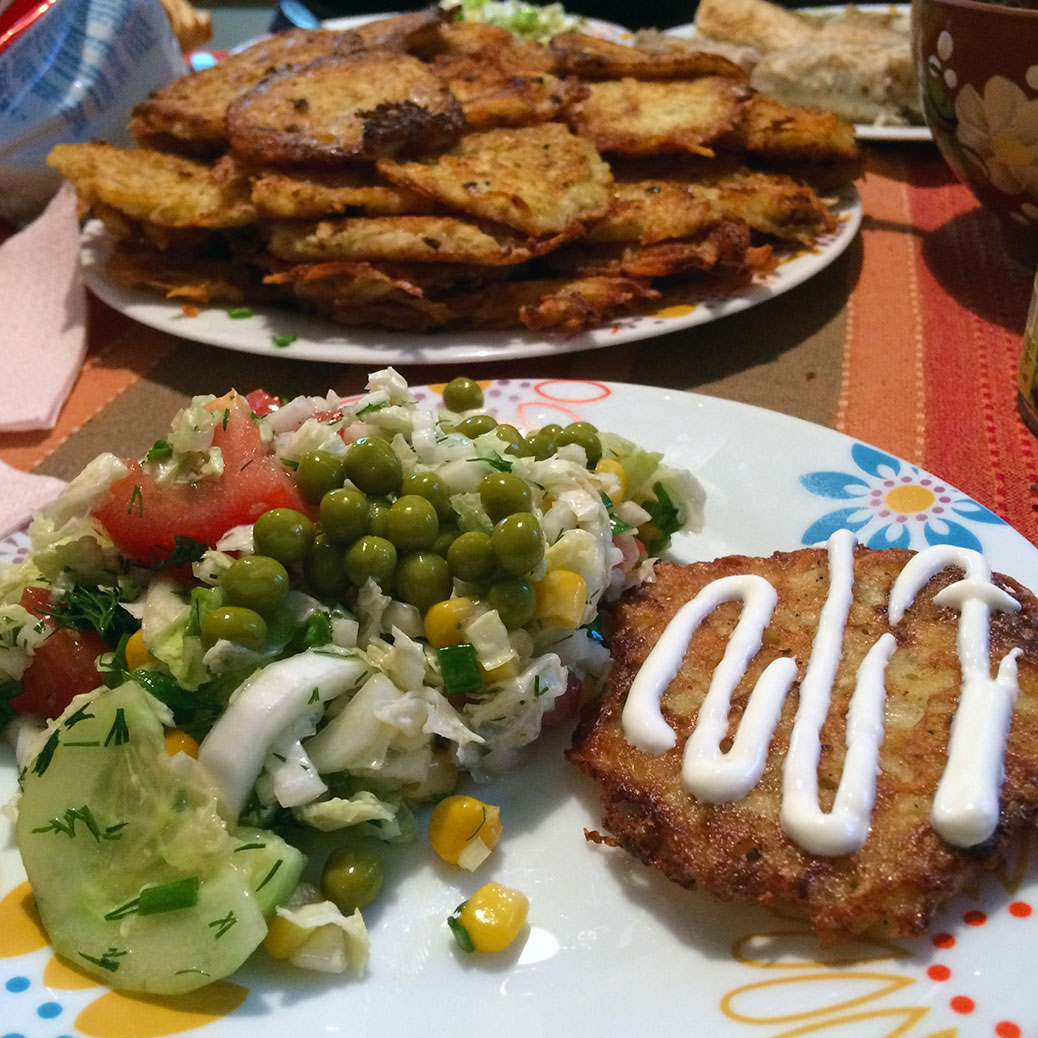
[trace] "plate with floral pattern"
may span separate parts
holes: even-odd
[[[1018,846],[1003,869],[982,877],[950,902],[923,938],[892,940],[877,938],[822,949],[802,923],[679,887],[616,850],[587,843],[583,831],[599,825],[597,792],[562,756],[569,735],[558,730],[543,737],[517,772],[477,793],[500,807],[505,831],[498,849],[476,874],[460,873],[435,859],[424,838],[389,849],[384,895],[364,913],[373,944],[370,965],[361,979],[302,973],[257,952],[240,973],[184,998],[142,999],[111,992],[52,955],[36,922],[8,819],[0,818],[0,1028],[5,1038],[143,1038],[172,1034],[250,1038],[262,1030],[279,1036],[401,1034],[455,1037],[462,1032],[508,1036],[643,1033],[647,1021],[674,1032],[740,1038],[827,1034],[848,1038],[963,1036],[1018,1038],[1035,1032],[1031,950],[1038,939],[1038,840]],[[1038,550],[987,509],[935,476],[884,451],[824,428],[747,405],[676,391],[591,381],[501,380],[483,383],[487,410],[523,428],[583,419],[619,432],[695,473],[708,492],[704,530],[676,538],[672,553],[681,562],[733,553],[768,554],[823,541],[835,529],[848,528],[872,547],[953,544],[982,549],[993,567],[1038,590]],[[458,904],[489,879],[523,890],[532,900],[528,928],[514,947],[497,957],[470,958],[456,948],[446,921]],[[14,762],[6,745],[0,752],[0,801],[17,788]],[[20,534],[0,546],[5,562],[24,557],[28,541]],[[436,406],[440,386],[415,390],[424,406]]]

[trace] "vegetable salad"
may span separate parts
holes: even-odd
[[[359,835],[391,843],[414,836],[414,806],[450,795],[462,773],[482,782],[515,765],[544,725],[568,719],[604,677],[610,659],[597,623],[600,605],[647,578],[673,532],[699,528],[704,494],[694,478],[622,438],[581,422],[520,432],[483,412],[480,386],[463,377],[447,384],[439,411],[420,409],[401,375],[389,368],[372,374],[360,399],[303,396],[284,402],[263,393],[194,398],[140,461],[100,455],[31,523],[29,560],[0,570],[0,702],[21,770],[16,836],[44,924],[57,951],[111,986],[160,993],[187,991],[234,971],[259,944],[299,965],[334,971],[362,968],[368,948],[361,910],[379,891],[382,867],[348,844]],[[323,868],[321,889],[305,881],[307,859],[278,834],[286,820],[349,838]]]

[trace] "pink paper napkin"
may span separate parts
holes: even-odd
[[[85,353],[85,290],[79,267],[79,232],[74,188],[66,182],[35,221],[0,246],[0,304],[4,327],[0,342],[0,431],[26,431],[52,428],[82,366]]]
[[[65,485],[62,480],[48,476],[25,473],[0,462],[0,540],[24,526],[32,516],[33,512],[55,498]]]

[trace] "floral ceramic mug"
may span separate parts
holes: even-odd
[[[1038,262],[1038,9],[1026,7],[1027,0],[1018,0],[1021,6],[978,0],[912,0],[913,46],[925,117],[944,159],[984,206],[1001,218],[1012,253],[1031,264]]]

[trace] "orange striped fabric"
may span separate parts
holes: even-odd
[[[1034,271],[1005,254],[997,221],[978,206],[968,190],[951,180],[937,156],[926,158],[900,152],[872,157],[869,174],[859,184],[865,212],[863,266],[849,299],[842,391],[837,423],[840,430],[894,452],[937,474],[999,514],[1033,542],[1038,543],[1038,444],[1017,413],[1015,377]]]

